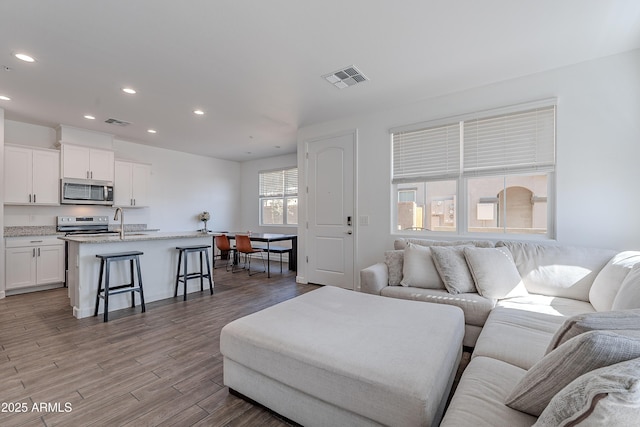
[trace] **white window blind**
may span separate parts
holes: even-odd
[[[261,172],[259,175],[259,197],[276,197],[295,196],[298,192],[298,171],[296,167],[289,169],[265,172]]]
[[[473,174],[493,173],[504,171],[525,171],[550,169],[555,163],[555,105],[496,116],[468,120],[464,120],[463,169],[465,174]]]
[[[396,132],[392,134],[393,154],[393,183],[412,182],[428,179],[457,177],[460,172],[460,124],[457,122],[441,126],[417,130]]]

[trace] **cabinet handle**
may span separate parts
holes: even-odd
[[[40,248],[37,248],[37,256],[40,257]]]
[[[91,170],[90,174],[91,180],[93,177],[93,173]]]
[[[32,257],[35,257],[36,255],[36,248],[33,248],[32,251]]]
[[[33,194],[33,202],[36,203],[36,194]]]
[[[34,240],[30,241],[30,243],[41,243],[44,241],[40,240]]]
[[[87,179],[89,179],[90,178],[89,173],[90,173],[87,169],[86,174]]]
[[[29,203],[32,203],[32,196],[33,195],[29,194]]]
[[[134,207],[136,204],[136,200],[134,197],[133,202]]]

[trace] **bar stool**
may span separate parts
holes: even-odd
[[[179,283],[181,280],[184,284],[184,295],[183,300],[187,301],[187,281],[190,279],[200,278],[200,287],[203,292],[203,279],[208,278],[211,295],[213,295],[213,286],[209,258],[208,249],[212,245],[196,245],[192,246],[184,246],[176,247],[179,252],[179,256],[176,276],[174,297],[177,297]],[[199,253],[200,257],[200,270],[196,272],[188,273],[188,253]],[[203,253],[206,259],[207,274],[204,274],[203,267]],[[180,268],[184,257],[183,274],[180,274]]]
[[[146,311],[144,299],[143,288],[139,257],[144,252],[136,251],[127,252],[104,254],[98,254],[95,256],[101,260],[98,288],[95,306],[94,316],[98,315],[99,302],[100,298],[104,298],[104,322],[108,322],[108,314],[109,296],[121,293],[131,292],[132,303],[132,307],[135,307],[135,292],[139,292],[142,312]],[[111,262],[130,261],[130,271],[131,283],[114,286],[110,286],[110,272]],[[136,266],[138,282],[138,286],[135,285],[134,262]],[[103,276],[104,278],[104,287],[103,284]]]

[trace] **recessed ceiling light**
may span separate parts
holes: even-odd
[[[157,132],[156,130],[152,129],[148,129],[147,132],[152,134],[156,134]]]
[[[136,90],[132,88],[126,87],[121,89],[123,90],[122,91],[128,94],[136,94]]]
[[[91,115],[84,115],[84,118],[90,120],[95,120],[95,117]]]
[[[194,114],[199,115],[203,115],[205,114],[203,110],[197,109],[193,111]]]
[[[22,60],[23,61],[32,63],[36,60],[32,57],[26,54],[22,53],[16,53],[14,56],[18,59]]]
[[[12,98],[2,95],[0,95],[0,100],[6,101],[10,101],[11,99]]]

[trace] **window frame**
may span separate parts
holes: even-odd
[[[259,225],[265,227],[298,227],[298,223],[289,223],[287,213],[288,203],[291,199],[295,199],[298,201],[296,209],[299,207],[299,179],[296,183],[296,192],[287,192],[286,185],[286,175],[287,171],[295,170],[296,177],[298,177],[298,166],[289,166],[280,168],[258,171],[258,205]],[[281,200],[283,208],[282,220],[283,222],[279,224],[268,223],[264,223],[263,210],[263,201],[267,200]],[[262,195],[262,178],[264,174],[271,174],[273,173],[282,173],[283,177],[282,192],[275,195]]]
[[[391,235],[404,235],[413,237],[446,238],[454,238],[467,237],[477,239],[501,239],[510,238],[526,240],[554,240],[556,236],[556,185],[555,181],[557,158],[557,115],[558,103],[556,98],[548,99],[456,116],[398,127],[390,129],[391,175]],[[456,123],[463,129],[467,121],[480,120],[495,116],[517,114],[529,110],[546,108],[553,107],[553,164],[540,167],[511,168],[503,167],[491,171],[473,172],[465,171],[464,158],[464,151],[465,141],[463,131],[460,136],[460,167],[457,176],[424,176],[415,180],[407,179],[394,179],[394,134],[402,132],[409,132],[438,127],[450,126]],[[546,233],[523,233],[493,232],[469,231],[469,207],[468,180],[476,178],[522,176],[545,175],[547,180],[546,211]],[[403,190],[399,185],[424,184],[426,189],[429,183],[445,180],[456,181],[456,206],[455,231],[423,230],[398,230],[398,192]],[[428,208],[425,203],[425,213]]]

